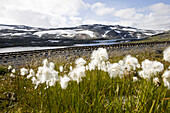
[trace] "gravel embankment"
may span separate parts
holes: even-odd
[[[115,56],[124,56],[128,54],[135,55],[139,54],[143,52],[148,52],[153,53],[162,54],[162,51],[170,45],[169,41],[168,43],[162,43],[154,44],[156,43],[150,44],[141,44],[129,45],[123,44],[115,45],[99,46],[81,47],[76,47],[61,49],[43,50],[34,51],[22,52],[10,53],[0,54],[0,66],[6,66],[11,65],[16,68],[18,68],[24,66],[28,67],[33,66],[40,65],[42,64],[41,61],[46,58],[55,63],[64,61],[65,62],[72,62],[77,58],[82,57],[86,59],[87,60],[89,59],[92,52],[94,50],[100,47],[106,48],[110,57]]]

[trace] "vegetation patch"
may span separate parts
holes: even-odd
[[[10,67],[6,70],[10,72],[5,74],[5,76],[1,77],[0,84],[0,110],[3,112],[68,112],[168,112],[170,105],[170,80],[170,58],[170,48],[167,49],[160,53],[148,53],[134,54],[123,56],[109,56],[105,48],[99,48],[92,52],[90,59],[79,58],[74,61],[70,62],[60,62],[56,64],[47,59],[46,59],[39,65],[31,67],[22,67],[18,70]]]

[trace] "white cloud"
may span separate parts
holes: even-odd
[[[126,8],[128,9],[123,9],[115,11],[114,16],[119,17],[125,19],[130,19],[134,17],[136,13],[136,10],[133,8]]]
[[[170,29],[170,5],[169,5],[162,3],[152,4],[154,5],[143,7],[145,8],[139,9],[133,8],[117,9],[113,7],[108,7],[106,4],[98,2],[91,5],[87,4],[89,3],[84,3],[83,0],[28,0],[1,0],[0,7],[0,24],[20,24],[33,26],[44,27],[59,27],[74,26],[82,24],[96,24],[94,23],[103,24],[117,24],[125,26],[130,26],[139,28],[150,29],[166,29],[166,30]]]
[[[109,17],[117,20],[112,22],[112,23],[116,23],[120,25],[127,26],[138,27],[136,28],[152,29],[169,30],[170,28],[170,5],[167,5],[163,3],[159,3],[151,5],[139,10],[140,9],[131,8],[121,9],[117,10],[113,8],[109,8],[105,5],[101,3],[97,3],[93,5],[92,6],[92,11],[93,11],[98,15],[102,16],[103,15],[105,16],[110,15]],[[90,20],[90,21],[91,23],[95,21]],[[105,23],[107,23],[106,20]],[[110,23],[110,21],[107,22]],[[147,10],[147,14],[146,12]],[[88,21],[85,22],[88,22],[89,20]]]
[[[51,27],[63,26],[67,26],[68,21],[71,21],[75,19],[69,19],[69,17],[75,16],[79,15],[79,10],[85,8],[86,8],[86,4],[81,0],[61,0],[63,1],[55,0],[1,0],[0,9],[0,14],[4,16],[0,16],[0,19],[2,23],[9,24],[22,24],[36,26]]]
[[[115,9],[114,8],[110,8],[106,7],[106,5],[99,2],[98,2],[92,5],[92,11],[93,11],[98,15],[102,16],[103,15],[109,14],[113,14]]]
[[[155,14],[162,15],[167,15],[167,13],[170,17],[170,5],[167,5],[162,3],[158,3],[150,6],[149,7]]]
[[[148,14],[143,15],[141,18],[139,18],[137,22],[138,22],[138,27],[152,29],[156,29],[169,30],[170,28],[170,5],[167,5],[162,3],[158,3],[150,6],[148,6],[149,11],[150,9],[150,13]]]
[[[83,23],[84,24],[99,24],[112,25],[117,25],[118,23],[110,21],[101,21],[103,20],[100,21],[92,19],[86,19],[88,20],[84,20]]]
[[[70,25],[74,26],[77,25],[81,25],[82,23],[82,18],[78,17],[71,16],[70,18],[69,16],[70,24]]]

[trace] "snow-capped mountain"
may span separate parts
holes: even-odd
[[[91,39],[96,38],[115,39],[134,38],[144,38],[148,36],[157,34],[157,33],[161,31],[148,30],[144,30],[130,27],[125,27],[117,25],[103,25],[99,24],[89,25],[81,25],[76,27],[60,28],[51,28],[47,29],[43,28],[38,28],[21,25],[6,25],[0,24],[0,33],[1,39],[4,35],[4,38],[9,38],[13,36],[23,36],[23,37],[27,36],[31,36],[39,38],[65,38],[84,39]]]
[[[160,32],[162,31],[160,31],[139,29],[131,27],[127,27],[116,25],[103,25],[99,24],[87,25],[82,25],[74,27],[60,28],[40,28],[32,27],[21,25],[6,25],[0,24],[0,43],[1,47],[12,46],[28,45],[32,46],[37,45],[42,46],[45,44],[46,46],[65,45],[70,44],[70,42],[68,44],[68,40],[71,41],[74,40],[75,42],[79,40],[84,41],[96,39],[104,39],[108,40],[119,39],[140,39],[145,38],[149,36],[154,35]]]

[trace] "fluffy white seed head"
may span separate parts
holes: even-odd
[[[54,70],[55,66],[56,65],[52,62],[49,63],[49,68],[52,70]]]
[[[95,68],[99,63],[100,62],[96,59],[92,59],[94,60],[90,60],[92,61],[88,64],[90,72],[92,70],[95,70]]]
[[[86,61],[82,58],[78,58],[80,59],[76,59],[75,63],[77,66],[78,67],[84,66],[86,63]]]
[[[63,72],[63,66],[60,66],[59,69],[60,72]]]
[[[102,48],[98,48],[98,50],[97,50],[100,60],[100,61],[104,61],[108,60],[108,54],[106,49]]]
[[[33,84],[36,84],[37,80],[35,77],[32,77],[31,80]]]
[[[106,49],[102,48],[98,48],[98,49],[93,51],[91,55],[91,62],[88,64],[90,72],[91,70],[95,70],[96,66],[97,67],[99,71],[100,70],[106,71],[106,65],[107,64],[103,65],[106,60],[108,60],[108,54]]]
[[[143,70],[138,72],[139,76],[147,80],[150,80],[150,76],[144,71],[146,70]]]
[[[159,82],[159,78],[158,77],[154,77],[156,78],[153,78],[153,83],[157,84],[157,86]]]
[[[138,78],[137,77],[133,77],[133,82],[139,81],[138,80]]]
[[[14,78],[15,76],[12,72],[10,75],[11,78]]]
[[[165,88],[166,87],[168,87],[169,90],[170,88],[170,70],[166,70],[162,76]]]
[[[77,81],[78,85],[80,81],[81,82],[82,81],[82,77],[85,77],[85,66],[81,66],[83,67],[78,67],[74,68],[70,73],[69,71],[69,76],[73,81]]]
[[[68,83],[71,79],[65,75],[64,77],[60,77],[60,84],[62,89],[66,89],[68,85]]]
[[[146,76],[149,77],[149,78],[154,76],[158,74],[156,73],[162,72],[164,69],[164,65],[161,63],[157,61],[151,61],[147,59],[143,61],[142,64],[142,68],[143,70],[138,74],[142,77],[145,78]],[[142,73],[144,74],[141,74]]]
[[[31,78],[31,77],[35,76],[35,73],[33,69],[30,69],[29,74],[27,77],[27,79]]]
[[[151,61],[147,59],[145,59],[142,63],[142,69],[144,70],[145,69],[149,69],[152,64],[152,61]]]
[[[54,63],[50,62],[49,64],[47,59],[46,58],[43,62],[43,67],[38,67],[38,70],[36,74],[37,79],[36,80],[36,84],[35,82],[36,86],[35,88],[37,88],[40,83],[46,83],[47,87],[46,87],[47,89],[50,85],[51,86],[55,85],[55,82],[59,80],[58,77],[58,72],[54,70],[55,66]]]
[[[14,69],[13,68],[11,72],[14,73],[17,71]]]
[[[138,68],[140,64],[138,63],[138,59],[134,57],[130,56],[132,55],[127,55],[124,59],[124,65],[127,70],[128,71],[132,70],[136,70],[137,66]]]
[[[49,64],[47,59],[46,58],[43,62],[43,67],[49,67]]]
[[[163,55],[164,60],[170,62],[170,45],[168,48],[164,50]]]
[[[102,48],[98,48],[98,49],[93,51],[91,57],[91,59],[98,59],[100,61],[104,61],[108,60],[108,54],[106,49]]]
[[[28,70],[25,68],[21,68],[20,70],[20,74],[23,76],[27,74],[28,74]]]
[[[73,69],[73,67],[71,66],[69,68],[71,72]]]
[[[119,60],[119,63],[118,61],[119,65],[123,66],[124,65],[124,61],[123,60]]]
[[[10,66],[12,65],[8,66],[8,70],[12,70],[12,66]]]
[[[108,72],[110,77],[112,78],[112,77],[116,78],[118,75],[120,78],[123,77],[124,69],[121,65],[118,64],[120,63],[114,63],[107,66],[107,72]]]
[[[170,88],[170,82],[165,78],[163,78],[164,85],[166,88],[167,86],[169,90]]]
[[[170,70],[166,70],[162,76],[164,78],[166,78],[170,83]]]

